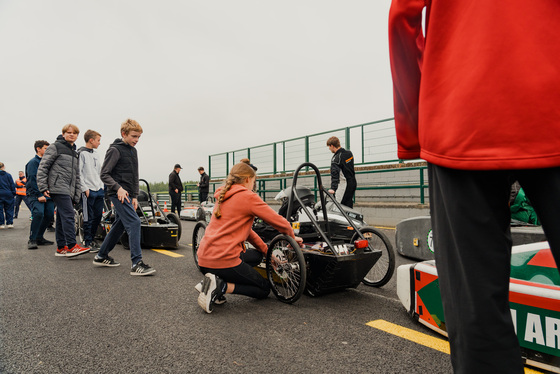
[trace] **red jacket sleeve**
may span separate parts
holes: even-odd
[[[389,45],[394,94],[394,111],[396,131],[398,146],[398,157],[402,159],[412,159],[420,157],[420,149],[418,135],[418,109],[422,58],[424,47],[424,38],[422,30],[422,12],[427,3],[423,0],[393,0],[389,16]]]

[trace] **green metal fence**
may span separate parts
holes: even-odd
[[[355,173],[359,179],[356,195],[357,200],[403,202],[416,202],[422,204],[426,204],[428,183],[426,174],[427,166],[414,166],[410,167],[387,168],[371,170],[359,170]],[[283,176],[281,177],[262,177],[257,179],[257,192],[264,201],[272,201],[276,194],[292,184],[293,176]],[[310,175],[302,175],[298,177],[299,184],[309,188],[315,193],[315,197],[317,201],[318,186],[314,173]],[[184,195],[185,201],[198,201],[198,191],[195,185],[186,184]],[[220,181],[210,181],[210,197],[224,183]],[[168,193],[157,193],[158,199],[162,201],[169,201]],[[382,190],[390,190],[395,191],[390,198],[386,196],[380,196]],[[323,184],[328,187],[329,173],[322,174]],[[361,191],[373,191],[367,195],[369,199],[365,199]],[[407,193],[397,193],[398,190],[403,190]],[[394,175],[388,178],[389,173]]]
[[[209,169],[208,173],[212,179],[218,179],[226,177],[231,167],[243,158],[249,158],[254,165],[258,167],[258,175],[271,175],[292,172],[301,164],[305,162],[310,162],[314,164],[320,169],[329,168],[332,155],[326,145],[327,139],[332,136],[337,136],[340,140],[343,147],[353,151],[356,166],[361,166],[382,163],[394,163],[399,161],[397,157],[397,148],[394,118],[381,120],[291,139],[212,155],[209,156]]]

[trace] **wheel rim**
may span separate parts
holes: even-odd
[[[267,276],[272,287],[274,293],[280,300],[291,301],[297,298],[301,295],[302,281],[302,271],[299,259],[295,249],[291,247],[290,243],[286,240],[280,240],[275,242],[269,250],[267,262]],[[272,256],[279,260],[273,264]]]

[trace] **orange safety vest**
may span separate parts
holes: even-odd
[[[18,178],[15,183],[16,183],[16,194],[19,195],[25,196],[26,194],[26,190],[25,183],[27,182],[27,178],[23,178],[23,181]]]

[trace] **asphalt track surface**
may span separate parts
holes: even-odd
[[[55,246],[43,246],[36,250],[28,250],[29,212],[23,207],[13,229],[0,230],[0,373],[318,373],[448,373],[452,372],[448,354],[421,344],[403,328],[413,330],[439,341],[440,337],[411,319],[401,305],[396,294],[396,276],[383,288],[372,288],[361,284],[358,288],[319,297],[304,296],[293,305],[282,304],[271,294],[268,299],[259,301],[236,295],[228,295],[226,304],[215,307],[213,314],[207,314],[196,304],[197,293],[193,286],[202,279],[192,260],[191,235],[195,223],[183,220],[183,232],[179,249],[164,253],[143,249],[144,261],[158,270],[154,276],[134,277],[129,275],[130,254],[119,245],[111,254],[122,266],[114,268],[99,268],[92,265],[93,253],[71,259],[54,256]],[[388,322],[405,336],[366,325],[373,321]],[[397,255],[397,265],[413,262]],[[393,242],[395,230],[384,230]],[[46,233],[46,238],[54,241],[54,233]]]

